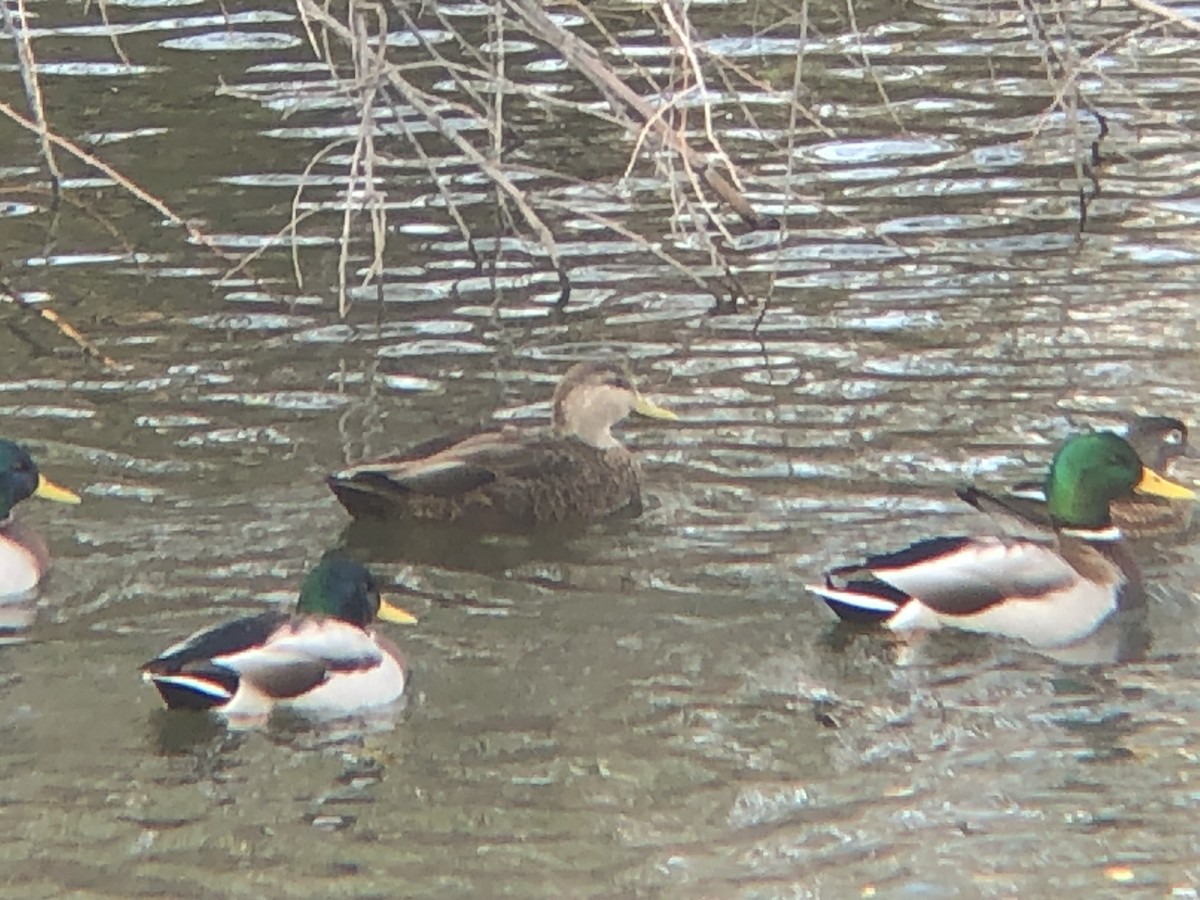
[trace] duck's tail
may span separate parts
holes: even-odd
[[[887,621],[906,603],[911,599],[907,594],[881,581],[873,579],[852,580],[839,585],[834,582],[834,578],[840,571],[836,570],[826,574],[825,583],[820,585],[806,585],[807,589],[819,596],[840,619],[857,624],[877,624]]]
[[[214,665],[211,670],[170,674],[143,670],[143,678],[154,685],[168,708],[173,709],[202,710],[217,709],[228,703],[237,691],[239,680],[237,673]]]

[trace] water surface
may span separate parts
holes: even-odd
[[[1140,548],[1153,600],[1136,658],[1081,668],[1005,643],[944,635],[903,652],[881,636],[841,631],[801,588],[830,562],[981,524],[952,498],[954,484],[1035,478],[1071,428],[1115,423],[1130,409],[1196,419],[1196,55],[1191,41],[1135,28],[1133,13],[1108,6],[1074,24],[1093,57],[1083,89],[1108,120],[1100,185],[1080,240],[1073,143],[1022,17],[989,4],[856,4],[858,36],[838,8],[815,9],[803,72],[819,124],[790,125],[781,93],[764,90],[717,104],[759,211],[784,217],[786,231],[741,234],[736,271],[752,302],[714,316],[714,298],[586,215],[609,215],[688,255],[661,183],[644,160],[617,191],[631,145],[572,113],[548,129],[533,110],[514,109],[522,162],[565,169],[581,183],[532,178],[525,185],[547,209],[573,280],[571,304],[556,310],[557,280],[525,241],[506,236],[495,279],[479,273],[421,162],[399,141],[388,146],[389,239],[384,290],[362,289],[344,320],[335,301],[346,149],[317,164],[301,197],[300,288],[288,249],[270,248],[237,278],[221,280],[229,265],[75,163],[59,219],[42,212],[29,138],[6,124],[5,278],[22,291],[39,292],[128,371],[103,371],[43,322],[10,307],[0,339],[3,431],[30,444],[51,476],[82,491],[83,506],[23,509],[53,545],[59,563],[27,640],[0,648],[3,893],[13,896],[266,896],[773,897],[1195,895],[1200,876],[1197,818],[1197,552],[1189,538]],[[69,4],[31,3],[51,118],[203,227],[230,254],[261,247],[284,228],[309,157],[352,130],[346,108],[312,59],[291,5],[108,2],[130,68],[118,65],[104,27]],[[651,508],[638,522],[602,526],[569,541],[473,540],[353,531],[320,480],[329,469],[494,416],[534,420],[569,362],[615,351],[629,356],[650,393],[681,412],[680,424],[630,423],[623,433],[646,461]],[[307,566],[341,540],[369,558],[422,622],[398,634],[414,666],[413,696],[396,720],[319,729],[286,720],[268,730],[234,735],[202,719],[164,714],[135,668],[178,637],[220,618],[289,602]],[[693,5],[704,46],[787,90],[800,37],[764,5]],[[671,54],[640,4],[616,4],[608,26],[645,70],[665,74]],[[496,221],[485,180],[430,138],[448,189],[485,239]],[[580,101],[592,93],[542,48],[510,35],[510,74]],[[489,37],[483,6],[439,4],[447,19],[482,45]],[[396,59],[424,58],[398,29]],[[445,24],[428,20],[430,42],[449,45]]]

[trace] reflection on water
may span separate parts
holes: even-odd
[[[818,123],[793,125],[772,85],[790,84],[798,44],[754,5],[692,9],[707,48],[764,73],[750,128],[731,103],[728,139],[761,212],[788,217],[788,231],[742,235],[731,250],[750,301],[734,314],[713,315],[713,298],[620,236],[598,232],[593,214],[632,222],[684,253],[659,181],[640,168],[615,191],[629,146],[597,139],[593,120],[548,129],[521,108],[522,158],[577,169],[582,186],[526,176],[522,184],[549,208],[574,286],[570,305],[556,311],[557,283],[525,241],[506,234],[494,277],[478,271],[421,162],[397,144],[386,170],[391,233],[384,291],[360,290],[345,322],[334,300],[346,150],[318,162],[301,198],[300,289],[289,253],[270,250],[230,283],[212,257],[93,182],[73,181],[69,198],[99,204],[125,241],[71,204],[53,228],[17,193],[0,215],[14,287],[43,292],[129,373],[100,373],[43,322],[11,311],[0,339],[4,435],[30,442],[55,477],[87,490],[71,516],[28,510],[59,562],[25,642],[0,648],[0,774],[5,776],[5,883],[21,896],[128,895],[131,883],[162,896],[593,896],[764,897],[877,895],[1196,894],[1197,623],[1192,587],[1200,562],[1189,538],[1139,547],[1151,597],[1145,620],[1113,637],[1127,664],[1070,665],[1003,642],[941,634],[915,647],[835,625],[800,587],[831,561],[979,526],[951,489],[966,479],[992,487],[1038,475],[1070,429],[1118,423],[1131,408],[1196,421],[1194,47],[1114,7],[1073,21],[1106,76],[1084,85],[1110,126],[1087,236],[1079,240],[1072,149],[1023,17],[986,5],[923,0],[904,9],[857,3],[861,41],[823,7],[804,55]],[[204,223],[223,248],[260,248],[283,227],[308,158],[348,129],[344,101],[313,64],[291,6],[260,12],[109,0],[131,68],[114,67],[106,32],[72,6],[34,5],[42,76],[60,129],[99,136],[106,157]],[[573,359],[626,352],[646,389],[683,416],[669,428],[626,422],[621,434],[645,461],[649,509],[640,519],[547,538],[474,538],[427,527],[402,533],[349,522],[322,484],[325,472],[470,424],[543,415],[548,388]],[[136,667],[178,636],[224,618],[291,602],[303,571],[337,543],[372,563],[422,622],[397,634],[414,668],[410,704],[394,722],[317,727],[281,719],[259,732],[230,733],[202,717],[165,715]],[[461,157],[440,160],[444,188],[483,233],[494,216],[487,187]],[[556,97],[591,100],[570,72],[523,44],[508,63]],[[671,50],[637,16],[611,26],[649,71],[666,72]],[[487,38],[482,5],[438,4],[455,24]]]

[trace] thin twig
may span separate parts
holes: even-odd
[[[175,212],[162,201],[110,166],[77,144],[50,131],[45,131],[46,137],[51,144],[64,150],[70,155],[104,174],[139,200],[152,208],[173,224],[185,229],[191,239],[204,246],[222,259],[231,259],[230,255],[214,244],[208,236]],[[38,130],[37,124],[18,113],[11,105],[0,101],[0,113],[22,127],[36,134]]]
[[[17,0],[16,22],[6,2],[0,2],[0,15],[3,19],[6,31],[11,35],[15,46],[19,63],[18,67],[30,113],[33,118],[31,129],[38,138],[41,153],[52,187],[53,199],[55,206],[60,196],[62,175],[53,153],[40,84],[38,79],[36,62],[28,35],[25,0]]]
[[[73,326],[49,306],[30,303],[22,294],[6,282],[0,279],[0,294],[9,302],[21,309],[38,315],[55,326],[59,332],[77,345],[84,353],[104,366],[113,370],[126,371],[133,367],[117,362],[102,352]]]
[[[1150,0],[1128,0],[1130,5],[1156,16],[1172,24],[1196,33],[1200,33],[1200,22],[1185,16],[1171,8]]]

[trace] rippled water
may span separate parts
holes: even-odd
[[[1082,241],[1072,141],[1024,18],[998,3],[856,3],[857,37],[841,4],[816,4],[804,57],[806,96],[821,124],[787,127],[786,93],[752,92],[753,123],[723,94],[727,148],[744,168],[759,212],[785,217],[786,231],[740,234],[731,253],[750,304],[716,316],[713,297],[588,216],[612,216],[703,266],[707,257],[670,228],[671,204],[646,164],[616,191],[630,148],[586,119],[552,128],[515,106],[522,162],[573,171],[580,183],[527,179],[551,219],[574,285],[570,304],[556,311],[557,279],[525,241],[506,237],[495,279],[478,272],[421,163],[401,146],[386,169],[390,235],[383,292],[355,289],[349,318],[339,319],[335,294],[347,148],[316,164],[298,201],[300,288],[288,253],[274,248],[224,282],[227,264],[75,162],[58,221],[46,215],[28,138],[5,121],[4,279],[38,293],[130,371],[109,372],[84,359],[46,323],[9,306],[0,339],[3,433],[31,444],[49,475],[83,492],[81,507],[24,509],[53,546],[59,564],[27,641],[0,648],[3,894],[11,896],[669,896],[673,897],[1195,895],[1200,881],[1196,580],[1200,553],[1187,538],[1140,548],[1150,582],[1149,648],[1134,662],[1077,667],[997,642],[943,635],[902,653],[880,636],[841,631],[800,587],[831,561],[979,526],[950,490],[964,479],[993,484],[1034,476],[1069,429],[1147,410],[1196,421],[1196,103],[1200,82],[1194,39],[1163,35],[1120,4],[1089,5],[1072,26],[1091,59],[1080,84],[1110,127]],[[345,106],[310,55],[292,7],[108,0],[127,68],[99,23],[71,4],[30,3],[51,117],[236,254],[265,246],[285,225],[310,155],[354,132]],[[648,514],[565,542],[392,535],[353,529],[321,483],[326,470],[492,416],[534,419],[569,361],[615,350],[629,354],[650,392],[682,413],[679,425],[630,423],[624,433],[645,460],[651,494]],[[304,569],[339,540],[372,559],[422,621],[399,635],[414,667],[414,693],[399,721],[321,731],[292,721],[245,735],[161,711],[135,667],[196,626],[291,599]],[[781,11],[756,4],[692,4],[702,45],[790,92],[799,27],[770,28]],[[608,26],[646,71],[666,74],[670,56],[641,5],[616,3]],[[510,34],[509,72],[571,101],[593,94],[534,44]],[[487,185],[462,158],[446,157],[439,171],[481,235],[494,223]],[[482,43],[488,39],[484,6],[438,4],[448,21]],[[454,38],[431,19],[428,41],[449,51]],[[12,65],[2,66],[6,98],[20,97]],[[423,59],[399,31],[392,49]],[[559,21],[595,36],[567,10]]]

